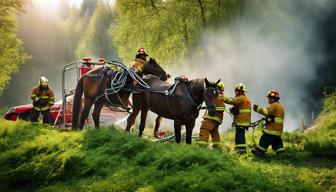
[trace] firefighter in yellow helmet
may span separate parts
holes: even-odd
[[[146,62],[148,54],[145,52],[144,48],[140,48],[139,47],[138,52],[135,56],[135,58],[130,65],[133,69],[134,68],[137,73],[142,73],[142,72],[144,68],[144,63]]]
[[[37,122],[40,114],[41,112],[43,116],[43,123],[46,124],[52,124],[52,118],[50,112],[50,108],[54,103],[54,95],[53,91],[48,85],[48,80],[46,77],[42,76],[39,80],[39,86],[34,87],[31,94],[31,98],[33,102],[33,108],[31,114],[31,122]]]
[[[242,83],[238,83],[235,87],[235,97],[233,98],[228,97],[224,96],[223,97],[224,102],[233,106],[230,110],[232,114],[234,119],[233,122],[233,126],[234,126],[236,130],[235,137],[235,149],[239,155],[240,154],[246,153],[246,147],[245,130],[246,130],[250,127],[251,119],[251,103],[249,99],[246,94],[247,90],[245,85]]]
[[[266,116],[266,126],[261,137],[258,145],[251,151],[256,155],[263,156],[267,150],[267,148],[271,145],[273,150],[274,150],[278,153],[284,152],[284,148],[282,138],[281,140],[281,135],[283,131],[284,116],[285,114],[284,109],[282,105],[279,101],[280,99],[279,92],[275,90],[270,90],[267,95],[269,104],[267,108],[263,108],[258,105],[253,105],[253,110],[265,116]]]
[[[200,128],[200,132],[199,136],[201,145],[208,145],[209,135],[211,135],[213,145],[213,149],[214,148],[220,149],[220,136],[218,130],[219,126],[222,122],[223,118],[223,114],[225,110],[225,105],[223,99],[222,99],[225,86],[223,82],[219,82],[217,85],[218,95],[215,102],[216,108],[216,112],[214,116],[210,116],[206,110],[204,115],[203,118],[202,124]]]

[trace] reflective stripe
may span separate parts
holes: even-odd
[[[39,111],[41,111],[49,109],[49,106],[44,106],[46,107],[32,107],[35,109]]]
[[[246,127],[250,126],[250,122],[237,122],[237,124],[236,122],[237,126],[246,126]]]
[[[262,108],[262,112],[267,116],[268,114],[268,110],[266,108]]]
[[[282,152],[285,151],[285,148],[280,148],[274,151],[278,152]]]
[[[257,112],[262,114],[266,116],[268,115],[268,110],[266,108],[258,107],[257,110]]]
[[[232,104],[234,101],[234,99],[229,97],[223,96],[222,98],[226,104],[227,103]]]
[[[32,97],[37,96],[36,94],[31,94]]]
[[[216,107],[216,111],[225,111],[225,107]]]
[[[248,145],[244,144],[236,144],[235,147],[238,148],[244,147],[244,148]]]
[[[239,113],[251,113],[251,110],[249,109],[243,109],[239,110]]]
[[[257,145],[257,147],[261,150],[265,152],[268,150],[266,149],[265,148],[260,146],[261,145]]]
[[[39,99],[39,97],[36,97],[34,101],[38,101]]]
[[[218,122],[220,125],[222,123],[222,119],[216,116],[210,116],[206,114],[206,115],[203,116],[204,119],[209,119],[214,120]]]
[[[281,136],[282,132],[273,130],[264,129],[263,131],[266,133],[270,134],[271,135]]]
[[[50,97],[48,96],[41,96],[42,99],[48,99]]]
[[[274,120],[275,123],[283,124],[284,121],[283,118],[275,117]]]

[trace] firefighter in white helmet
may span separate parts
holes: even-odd
[[[54,103],[54,95],[53,90],[49,87],[48,83],[48,79],[46,77],[42,76],[39,80],[39,86],[34,87],[31,94],[31,98],[33,102],[33,108],[31,114],[31,122],[37,122],[40,114],[40,112],[43,116],[43,123],[46,124],[52,124],[52,118],[50,112],[50,108]]]

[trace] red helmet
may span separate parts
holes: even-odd
[[[268,92],[267,97],[270,98],[274,98],[278,100],[279,98],[280,100],[279,92],[275,90],[272,90]]]
[[[147,55],[144,49],[145,48],[139,48],[138,50],[138,54],[143,55],[149,56],[148,55],[148,53]]]

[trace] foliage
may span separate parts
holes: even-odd
[[[108,4],[102,1],[98,1],[95,8],[93,13],[84,29],[84,33],[76,50],[76,56],[80,58],[87,56],[92,56],[105,58],[109,58],[113,55],[114,51],[112,49],[112,40],[108,34],[108,30],[110,27],[112,20],[112,14],[110,8]]]
[[[1,95],[5,85],[7,84],[10,79],[12,74],[18,71],[19,65],[23,64],[29,57],[24,52],[22,45],[22,41],[18,39],[16,35],[17,29],[17,22],[15,17],[18,13],[22,11],[22,7],[25,2],[24,0],[1,0],[0,3],[0,61],[1,65],[0,76],[0,95]]]
[[[112,27],[110,31],[111,36],[115,44],[120,58],[129,63],[139,47],[143,47],[148,51],[150,56],[155,58],[164,65],[179,64],[180,60],[190,52],[192,47],[194,50],[203,30],[214,30],[224,24],[228,24],[239,16],[242,6],[247,6],[248,2],[242,1],[223,0],[215,1],[202,1],[198,0],[184,1],[161,1],[157,0],[145,1],[135,0],[137,1],[117,1],[114,9],[116,16],[116,23]],[[201,47],[195,49],[202,52]]]
[[[23,122],[12,122],[0,120],[0,188],[6,191],[21,190],[53,191],[190,191],[331,191],[335,188],[334,183],[336,175],[334,170],[335,164],[331,164],[332,168],[310,166],[301,158],[301,164],[296,166],[289,157],[282,159],[273,156],[268,160],[261,161],[252,157],[251,155],[239,157],[226,152],[222,153],[201,148],[196,145],[184,145],[155,143],[118,130],[114,128],[91,129],[81,132],[62,132],[48,126],[33,126],[29,123]]]
[[[313,156],[322,157],[328,157],[334,159],[336,158],[336,115],[336,97],[334,96],[325,99],[324,103],[324,107],[322,113],[319,117],[316,123],[316,126],[305,135],[306,139],[304,146],[306,150],[311,152]]]

